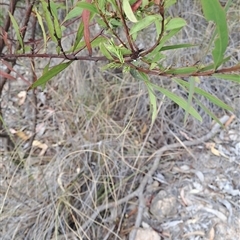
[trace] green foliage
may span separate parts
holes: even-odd
[[[212,62],[206,64],[199,62],[191,65],[187,64],[177,64],[178,67],[165,65],[171,55],[171,51],[178,49],[185,49],[199,46],[189,43],[177,43],[174,45],[168,45],[169,40],[174,37],[177,38],[182,29],[188,25],[184,18],[176,17],[168,17],[168,9],[178,1],[170,0],[160,1],[159,6],[156,1],[142,0],[144,1],[132,0],[115,1],[113,0],[78,0],[74,5],[70,2],[65,6],[66,14],[61,22],[59,19],[59,11],[64,7],[53,0],[48,1],[40,0],[40,3],[34,7],[34,11],[42,31],[44,50],[50,41],[54,42],[56,46],[55,53],[69,62],[58,64],[50,69],[47,67],[44,73],[36,82],[32,84],[31,88],[47,84],[45,83],[69,66],[73,60],[91,60],[93,52],[97,53],[93,60],[103,60],[108,62],[102,69],[122,67],[125,72],[130,72],[134,78],[145,83],[148,91],[152,114],[152,122],[157,116],[157,101],[156,92],[160,92],[165,95],[185,110],[185,122],[189,114],[200,121],[202,120],[199,114],[193,107],[193,103],[198,105],[202,108],[214,119],[217,119],[215,115],[199,102],[198,95],[203,96],[211,102],[224,109],[232,111],[233,110],[219,99],[203,90],[198,87],[199,76],[209,77],[210,76],[238,83],[240,82],[239,75],[240,63],[226,69],[221,68],[223,64],[227,63],[231,58],[224,55],[228,46],[228,38],[227,11],[232,1],[229,0],[224,8],[218,0],[200,0],[204,16],[207,21],[212,21],[215,25],[215,30],[210,39],[208,48],[212,49]],[[188,97],[185,99],[166,89],[151,82],[151,75],[165,76],[172,79],[188,93]],[[74,32],[74,39],[70,48],[64,52],[61,43],[67,24],[76,22],[78,27]],[[150,28],[155,30],[155,35],[152,39],[152,43],[143,49],[138,48],[139,42],[144,43],[145,32]],[[19,27],[14,17],[10,14],[11,20],[19,43],[23,51],[28,48],[24,45]],[[79,52],[88,49],[89,56],[79,57]],[[101,31],[96,32],[96,24]],[[182,80],[183,77],[189,81]]]
[[[42,17],[39,13],[36,7],[34,10],[39,24],[41,28],[43,34],[44,48],[44,53],[47,45],[47,37],[44,26],[43,22],[43,18]]]
[[[4,20],[3,22],[4,19],[4,15],[2,10],[0,13],[0,26],[4,26],[3,25]]]
[[[72,62],[73,61],[69,61],[69,62],[59,64],[53,67],[49,70],[48,71],[49,65],[48,63],[44,69],[43,75],[36,81],[32,84],[30,88],[34,88],[38,86],[45,86],[46,83],[55,76],[61,72],[69,66]]]
[[[153,23],[156,21],[162,21],[161,16],[157,15],[150,15],[148,16],[147,16],[139,21],[131,28],[130,33],[131,35],[140,31],[148,27]]]
[[[18,41],[23,51],[24,51],[24,45],[22,37],[20,31],[20,29],[17,22],[12,14],[9,12],[9,14],[11,21],[13,25],[13,27],[16,33]]]
[[[56,37],[55,34],[54,26],[51,15],[50,11],[49,11],[47,2],[46,2],[43,0],[41,0],[42,7],[43,11],[43,16],[46,21],[49,32],[52,40],[56,43],[58,42]]]
[[[240,83],[240,75],[238,74],[214,74],[213,76],[217,78],[219,78],[230,81],[237,82],[235,83]]]
[[[218,0],[210,0],[212,1],[206,0],[201,0],[202,5],[204,14],[206,19],[210,21],[213,20],[216,25],[217,33],[217,37],[215,41],[215,46],[212,52],[214,61],[214,66],[216,70],[220,65],[224,57],[224,54],[226,50],[228,43],[228,30],[226,17],[226,13]]]
[[[99,14],[98,13],[98,11],[96,7],[92,4],[85,2],[79,2],[75,5],[78,7],[82,9],[86,9],[93,13]]]
[[[136,22],[138,21],[135,16],[132,10],[131,6],[129,2],[129,0],[123,0],[123,6],[122,6],[125,13],[128,19],[132,22]]]

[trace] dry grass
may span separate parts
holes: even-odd
[[[122,76],[109,72],[102,73],[95,64],[86,62],[76,62],[62,74],[50,82],[45,92],[46,101],[42,99],[43,94],[39,91],[38,96],[39,102],[38,125],[43,131],[36,135],[36,139],[49,146],[45,156],[39,156],[39,150],[35,148],[29,157],[16,165],[14,159],[21,155],[25,143],[21,143],[11,156],[7,153],[3,155],[0,162],[1,180],[0,196],[1,200],[0,213],[0,235],[2,240],[18,239],[125,239],[128,227],[124,226],[120,227],[125,214],[131,210],[137,204],[137,200],[100,212],[94,223],[83,230],[82,227],[99,205],[117,201],[137,188],[150,164],[145,161],[152,153],[161,147],[177,141],[170,132],[174,132],[181,140],[180,130],[185,132],[190,136],[200,136],[207,132],[212,120],[204,111],[200,110],[203,120],[202,125],[190,117],[186,126],[183,126],[184,111],[175,104],[158,93],[160,107],[157,120],[150,130],[151,119],[147,91],[143,83],[138,82],[126,74]],[[189,1],[179,1],[178,5],[171,9],[170,14],[176,16],[181,16],[186,19],[189,25],[177,38],[173,38],[171,43],[190,42],[201,45],[205,50],[209,33],[205,33],[206,23],[200,14],[200,6]],[[214,94],[227,103],[231,105],[239,92],[231,83],[214,79],[201,79],[200,87]],[[237,39],[239,11],[236,6],[229,11],[228,18],[232,21],[230,25],[231,32],[230,36],[231,44],[228,51],[232,58],[232,62],[236,63],[240,59],[239,38]],[[29,128],[29,123],[22,118],[22,109],[28,114],[27,108],[31,108],[30,96],[24,106],[5,111],[5,120],[9,128]],[[172,56],[171,61],[178,65],[184,64],[187,60],[190,64],[201,59],[196,50],[191,50],[187,52],[176,51]],[[152,78],[152,80],[185,97],[187,95],[169,79]],[[202,103],[220,117],[225,112],[200,97]],[[14,102],[15,93],[23,86],[17,86],[10,93],[10,102]],[[8,95],[4,95],[5,101]]]

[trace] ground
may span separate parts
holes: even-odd
[[[190,240],[196,239],[233,240],[240,239],[240,144],[239,85],[214,78],[201,78],[199,86],[233,107],[233,112],[222,110],[205,99],[199,96],[200,101],[213,112],[223,122],[223,126],[217,125],[202,109],[198,109],[203,119],[202,123],[189,116],[184,125],[184,111],[164,96],[158,93],[158,117],[152,126],[148,93],[143,83],[132,78],[130,74],[115,73],[111,71],[102,72],[99,68],[101,63],[75,62],[62,74],[52,80],[44,90],[39,88],[36,92],[37,106],[33,104],[33,96],[30,91],[25,97],[26,85],[20,80],[6,84],[3,94],[1,104],[4,111],[4,120],[15,144],[14,148],[7,148],[5,139],[1,139],[0,182],[0,196],[1,200],[0,215],[0,238],[5,240],[12,239],[130,239],[137,224],[140,228],[142,237],[146,233],[151,240],[157,239]],[[187,42],[190,38],[192,43],[205,44],[204,39],[208,37],[207,33],[202,37],[206,23],[201,21],[198,4],[189,11],[189,1],[179,2],[176,8],[172,9],[170,14],[184,17],[190,25],[178,39],[173,39],[173,44],[178,41]],[[233,21],[231,25],[230,40],[231,44],[228,50],[234,61],[239,61],[240,53],[238,47],[240,38],[235,33],[240,27]],[[152,81],[186,98],[185,92],[176,85],[172,79],[152,76]],[[185,61],[195,62],[199,57],[196,52],[180,52],[173,53],[171,61],[177,65]],[[34,146],[29,155],[25,156],[29,143],[34,115],[33,108],[38,109],[36,132]],[[22,61],[17,70],[28,77],[27,63]],[[235,7],[229,11],[229,17],[239,14],[239,10]],[[38,67],[40,71],[45,63],[40,62]]]

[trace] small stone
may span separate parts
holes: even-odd
[[[165,192],[167,191],[160,191],[153,199],[150,207],[150,211],[157,220],[162,221],[168,217],[173,215],[177,213],[177,198],[173,195],[170,193]]]

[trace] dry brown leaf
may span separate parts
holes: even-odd
[[[204,231],[193,231],[195,232],[190,232],[183,235],[183,239],[184,238],[190,237],[195,235],[198,236],[203,236],[201,237],[205,236],[205,235]]]
[[[236,117],[235,115],[232,115],[227,121],[225,124],[225,127],[228,127]]]
[[[147,125],[144,123],[142,128],[141,130],[141,134],[142,136],[145,132],[146,134],[147,129]]]
[[[211,142],[209,142],[205,144],[206,148],[209,149],[210,149],[215,146],[215,143]]]
[[[43,156],[45,153],[48,147],[47,144],[44,144],[37,140],[34,140],[32,146],[37,147],[41,149],[42,149],[40,153],[39,152],[39,156]]]
[[[18,99],[18,104],[19,106],[23,105],[26,99],[27,93],[26,91],[23,91],[19,92],[17,96],[18,96],[19,100]]]
[[[185,193],[183,187],[180,192],[180,196],[184,205],[187,206],[188,206],[188,204],[185,198]]]
[[[218,150],[214,148],[214,146],[211,147],[211,151],[214,155],[219,156],[221,156],[221,154]]]
[[[169,232],[165,231],[163,231],[162,234],[164,236],[171,239],[171,234]]]
[[[189,140],[193,141],[193,139],[191,138],[185,133],[181,131],[180,130],[180,134],[184,136],[187,140]]]
[[[137,146],[139,143],[139,141],[138,140],[134,140],[134,144]]]
[[[215,235],[215,231],[213,227],[212,227],[209,232],[209,240],[214,240]]]
[[[22,131],[16,131],[15,134],[17,136],[24,141],[26,141],[31,137],[27,135]]]
[[[210,149],[213,154],[217,156],[222,156],[226,158],[230,158],[227,156],[222,152],[221,152],[215,148],[215,143],[206,143],[205,145],[207,149]]]

